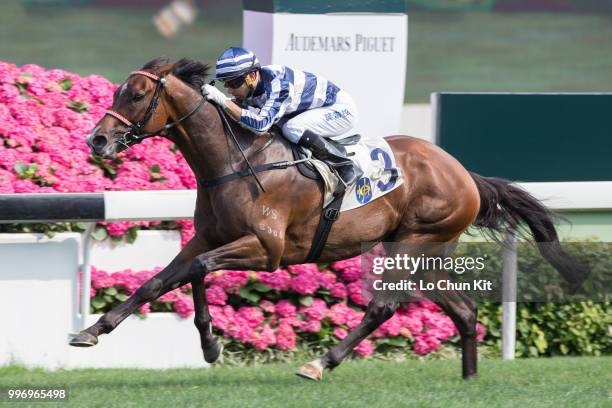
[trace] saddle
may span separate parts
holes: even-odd
[[[321,180],[322,178],[318,172],[310,162],[306,161],[297,164],[298,171],[304,176],[310,179],[317,180]],[[337,140],[327,139],[330,143],[335,145],[340,148],[357,144],[361,138],[361,134],[355,134]],[[304,148],[295,144],[291,145],[294,160],[301,160],[310,157]],[[348,156],[352,155],[350,152]]]

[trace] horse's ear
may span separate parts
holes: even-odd
[[[169,64],[163,65],[163,66],[159,68],[158,75],[163,76],[165,76],[172,73],[175,63],[169,63]]]
[[[176,63],[171,63],[167,57],[158,57],[146,63],[141,69],[149,71],[157,75],[162,77],[167,75],[171,73]]]

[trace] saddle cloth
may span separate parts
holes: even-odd
[[[356,144],[345,146],[348,153],[355,153],[349,157],[358,164],[364,173],[356,183],[347,187],[340,210],[341,212],[361,207],[392,191],[401,185],[404,181],[400,170],[396,165],[395,158],[389,145],[384,138],[363,139]],[[324,181],[325,189],[323,206],[326,207],[333,199],[333,192],[340,181],[325,163],[310,156],[310,161]]]

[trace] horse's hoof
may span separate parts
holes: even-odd
[[[207,363],[211,364],[215,362],[223,352],[223,344],[217,341],[213,346],[205,350],[204,351],[204,358]]]
[[[323,373],[323,367],[320,359],[318,359],[305,364],[301,367],[295,371],[295,374],[300,377],[315,381],[321,381]]]
[[[81,331],[78,335],[71,340],[69,344],[75,347],[90,347],[95,345],[99,342],[97,337],[85,331]]]

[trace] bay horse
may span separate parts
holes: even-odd
[[[206,81],[209,66],[185,58],[173,64],[157,58],[129,75],[125,83],[115,91],[112,108],[97,124],[86,140],[93,153],[108,159],[145,138],[157,134],[172,140],[181,151],[198,181],[197,198],[194,217],[195,235],[166,268],[141,286],[130,298],[102,316],[95,324],[79,333],[70,343],[74,346],[94,346],[99,336],[110,332],[141,306],[178,287],[191,282],[195,309],[195,325],[199,332],[204,358],[209,363],[216,361],[223,349],[213,335],[203,279],[206,274],[219,270],[273,270],[288,265],[305,263],[321,214],[322,185],[302,176],[295,167],[258,173],[265,192],[249,176],[207,188],[201,186],[208,181],[245,169],[244,159],[236,145],[230,141],[219,110],[202,96],[201,87]],[[570,282],[580,282],[587,271],[560,247],[550,211],[529,194],[503,179],[486,178],[467,171],[457,160],[434,144],[408,136],[386,137],[405,181],[401,186],[362,207],[343,212],[333,226],[319,261],[326,262],[350,258],[363,252],[362,243],[392,242],[401,243],[456,243],[470,225],[498,230],[524,222],[537,242],[549,244],[541,247],[542,255]],[[333,369],[366,337],[393,315],[398,305],[398,300],[374,297],[369,303],[361,323],[322,357],[301,367],[297,374],[320,381],[324,369]],[[453,321],[461,337],[463,378],[469,378],[477,374],[476,322],[477,312],[476,304],[461,292],[445,291],[434,294],[436,302]],[[283,138],[276,138],[271,144],[266,136],[257,136],[232,121],[228,126],[255,166],[273,162],[293,160],[290,143]]]

